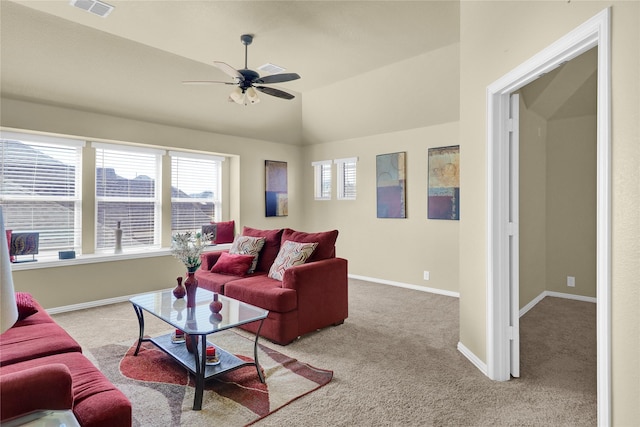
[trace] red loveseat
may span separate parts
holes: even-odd
[[[0,422],[2,423],[38,410],[59,410],[72,409],[77,420],[83,427],[129,427],[132,423],[132,406],[126,396],[119,390],[82,354],[80,345],[63,329],[50,316],[29,294],[17,292],[19,319],[15,325],[0,335]]]
[[[347,260],[335,256],[335,244],[338,234],[338,230],[316,233],[307,233],[289,229],[261,230],[248,227],[244,227],[242,235],[266,239],[259,255],[255,272],[247,275],[235,275],[210,272],[224,251],[207,252],[202,255],[202,263],[195,276],[198,280],[198,286],[268,310],[269,314],[260,331],[260,335],[280,345],[287,345],[300,336],[328,326],[342,324],[348,316],[348,293]],[[304,243],[319,243],[306,262],[286,269],[281,280],[268,277],[269,271],[285,241]],[[259,324],[255,322],[241,327],[256,333]]]

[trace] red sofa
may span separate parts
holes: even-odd
[[[300,336],[328,326],[342,324],[348,316],[348,293],[347,260],[335,256],[335,244],[338,234],[337,230],[318,233],[307,233],[290,229],[262,230],[245,227],[241,235],[266,238],[259,255],[255,272],[247,275],[233,275],[210,272],[224,251],[207,252],[202,255],[202,263],[195,275],[198,280],[198,286],[268,310],[269,314],[260,331],[260,335],[280,345],[287,345]],[[282,281],[268,277],[268,273],[277,256],[281,246],[286,240],[303,243],[319,243],[308,260],[303,264],[285,269]],[[259,324],[255,322],[242,327],[256,333]]]
[[[132,406],[126,396],[119,390],[82,354],[80,345],[52,319],[50,315],[28,293],[17,293],[20,319],[15,325],[0,335],[0,423],[39,410],[57,410],[72,409],[80,425],[87,427],[123,427],[132,425]]]

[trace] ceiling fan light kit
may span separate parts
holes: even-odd
[[[247,64],[248,46],[253,42],[253,35],[244,33],[241,37],[241,41],[245,48],[245,61],[244,68],[237,70],[224,62],[216,61],[212,62],[215,66],[226,74],[234,79],[234,82],[212,81],[185,81],[182,83],[193,84],[205,84],[216,83],[237,85],[229,95],[229,101],[242,105],[255,104],[260,102],[257,91],[276,97],[288,100],[293,99],[294,95],[276,88],[257,85],[264,84],[281,83],[298,79],[301,77],[295,73],[287,73],[273,74],[268,76],[262,77],[256,71],[249,69]],[[281,70],[285,69],[277,67]]]

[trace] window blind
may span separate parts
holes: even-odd
[[[81,246],[81,159],[84,142],[34,135],[3,132],[0,137],[0,203],[3,207],[7,229],[16,232],[39,232],[39,254],[55,253],[60,250],[75,250],[79,253]]]
[[[348,158],[346,159],[338,159],[334,161],[337,165],[337,181],[338,191],[337,198],[344,200],[356,200],[356,170],[357,158]]]
[[[312,165],[314,168],[314,195],[316,200],[327,200],[331,199],[331,160],[327,161],[323,161],[313,162]]]

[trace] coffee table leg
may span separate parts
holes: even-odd
[[[133,356],[137,356],[138,353],[142,342],[143,342],[144,332],[144,319],[143,310],[138,306],[134,304],[132,304],[135,312],[138,319],[139,325],[139,336],[137,346]]]
[[[195,376],[195,392],[193,410],[201,410],[203,397],[204,380],[206,365],[206,335],[202,336],[198,335],[191,335],[196,341],[194,347],[194,353],[196,371]],[[199,354],[199,349],[201,350]]]
[[[261,382],[261,383],[265,383],[265,380],[261,370],[260,367],[258,359],[258,342],[260,331],[264,322],[264,318],[260,321],[260,325],[256,333],[256,336],[254,344],[254,359],[258,375]]]

